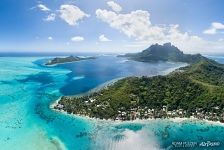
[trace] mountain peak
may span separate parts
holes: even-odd
[[[127,54],[124,56],[137,61],[151,62],[154,61],[165,61],[182,62],[193,63],[201,60],[205,58],[202,55],[198,54],[195,55],[185,54],[179,49],[175,46],[169,42],[167,43],[162,44],[164,45],[155,44],[146,49],[141,52],[133,54]]]
[[[172,46],[171,42],[167,42],[169,43],[164,43],[163,46],[171,47]]]

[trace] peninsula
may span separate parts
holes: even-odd
[[[111,85],[106,87],[99,91],[80,97],[74,97],[64,96],[54,105],[54,109],[66,111],[66,113],[87,116],[93,118],[119,120],[133,120],[138,119],[159,118],[190,117],[215,121],[219,121],[223,122],[224,118],[224,65],[218,63],[198,54],[200,59],[189,61],[190,65],[176,70],[165,76],[144,77],[128,77],[120,80]]]
[[[45,65],[54,65],[59,64],[72,62],[79,61],[83,60],[96,59],[96,57],[85,57],[71,56],[67,56],[69,57],[59,58],[60,57],[53,58],[53,59],[48,61]]]

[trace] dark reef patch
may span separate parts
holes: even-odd
[[[48,73],[46,72],[40,72],[40,73],[27,76],[25,79],[16,80],[23,83],[29,82],[33,82],[40,83],[43,85],[54,83],[53,77]]]

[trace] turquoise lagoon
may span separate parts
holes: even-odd
[[[187,64],[163,62],[155,63],[145,63],[125,60],[125,58],[119,58],[113,55],[103,55],[94,60],[90,60],[71,63],[58,65],[53,67],[49,67],[42,65],[50,58],[49,56],[21,57],[0,57],[0,150],[101,150],[130,150],[175,149],[178,147],[194,147],[194,149],[224,149],[224,126],[217,124],[194,120],[187,120],[178,122],[171,120],[154,120],[127,122],[118,122],[94,120],[75,116],[68,115],[54,111],[49,108],[50,104],[57,100],[62,95],[72,95],[85,93],[95,88],[99,87],[106,82],[119,78],[130,76],[140,76],[144,75],[149,76],[166,74],[171,71]],[[211,57],[221,62],[224,62],[224,58]]]

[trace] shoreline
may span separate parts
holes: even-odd
[[[166,118],[154,118],[144,119],[126,120],[120,120],[104,119],[94,118],[87,116],[78,114],[68,113],[68,112],[63,110],[55,109],[54,106],[57,105],[60,98],[50,105],[50,108],[54,111],[76,118],[78,118],[82,119],[86,121],[98,122],[111,123],[115,124],[132,123],[149,123],[149,121],[154,121],[158,120],[165,121],[171,121],[177,123],[190,122],[194,121],[195,122],[201,122],[206,123],[212,125],[219,126],[223,126],[224,128],[224,123],[223,123],[219,121],[213,121],[205,119],[200,119],[193,117],[188,117],[190,118],[185,117],[181,118],[182,117]]]
[[[94,88],[89,90],[89,91],[82,93],[74,95],[68,95],[65,97],[72,97],[70,98],[77,97],[88,96],[90,94],[96,92],[98,92],[103,89],[108,87],[109,86],[113,85],[113,84],[119,80],[123,79],[124,78],[126,77],[119,77],[121,78],[116,78],[103,83],[99,85]]]
[[[76,56],[82,59],[81,60],[77,60],[65,62],[61,62],[52,64],[46,64],[48,63],[42,64],[43,66],[52,67],[58,66],[58,65],[71,63],[83,61],[92,60],[97,59],[97,57],[93,57],[93,59],[90,55],[90,57],[87,57],[83,56],[85,57],[80,56]],[[50,62],[52,59],[49,59]],[[64,58],[63,56],[62,58]]]

